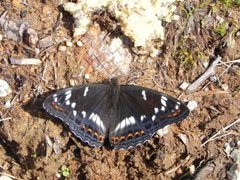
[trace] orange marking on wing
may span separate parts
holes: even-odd
[[[58,111],[64,112],[64,111],[57,103],[53,102],[51,104],[54,109]]]
[[[168,115],[167,117],[174,117],[180,114],[180,110],[178,110]]]
[[[99,141],[102,142],[104,141],[104,137],[100,135],[98,138]]]
[[[87,128],[87,133],[91,135],[92,133],[92,129],[91,128]]]
[[[117,139],[118,138],[113,136],[111,139],[112,143],[115,144]]]
[[[97,139],[99,138],[99,134],[98,136],[97,132],[94,132],[93,136]]]
[[[140,134],[142,135],[146,133],[142,130],[140,130]]]
[[[139,137],[140,136],[140,132],[138,131],[137,130],[134,134],[135,137]]]
[[[86,131],[86,129],[84,125],[80,128],[81,130],[82,131]]]
[[[127,137],[127,139],[129,139],[133,138],[133,133],[129,133]]]
[[[125,141],[126,139],[126,137],[124,136],[120,136],[120,141]]]

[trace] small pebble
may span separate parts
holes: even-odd
[[[64,52],[66,51],[67,47],[62,45],[61,44],[58,48],[59,51]]]
[[[76,43],[78,47],[79,47],[83,46],[83,43],[81,41],[77,41]]]
[[[11,106],[11,101],[9,100],[7,101],[6,102],[4,105],[5,108],[10,108]]]
[[[194,110],[198,107],[198,103],[196,101],[192,100],[188,102],[187,106],[191,112],[192,111]]]
[[[39,48],[46,48],[51,46],[55,43],[54,42],[51,36],[47,36],[47,37],[42,38],[44,39],[39,40],[38,44],[39,42]]]
[[[226,84],[222,84],[222,86],[221,86],[224,91],[228,91],[229,89],[228,85]]]
[[[84,78],[88,80],[89,78],[90,80],[90,78],[89,74],[85,74],[84,77]]]
[[[0,79],[0,97],[4,97],[10,94],[12,91],[8,83],[4,80]]]
[[[182,90],[186,90],[189,85],[190,84],[186,82],[182,82],[180,86],[178,87]]]
[[[70,86],[75,86],[76,84],[74,80],[72,79],[70,79],[69,82]]]
[[[3,37],[2,33],[1,35],[0,33],[0,43],[2,41]]]
[[[211,77],[210,75],[210,80],[215,83],[217,83],[219,80],[218,76],[214,75],[212,75]]]
[[[56,173],[56,176],[57,178],[61,178],[61,174],[60,173]]]
[[[209,65],[209,62],[205,61],[204,60],[203,65],[206,69]]]
[[[190,175],[193,175],[195,172],[195,166],[193,164],[189,166],[189,171]]]
[[[72,47],[73,45],[74,44],[70,41],[66,41],[66,46],[68,47]]]

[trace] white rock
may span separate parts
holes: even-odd
[[[8,83],[4,80],[0,79],[0,97],[4,97],[11,93],[12,91]]]
[[[89,78],[90,80],[90,75],[89,74],[85,74],[84,77],[84,78],[88,80]]]
[[[58,48],[59,51],[64,52],[66,51],[67,47],[62,45],[61,44]]]
[[[78,47],[79,47],[83,46],[83,43],[81,41],[77,41],[76,43]]]
[[[198,103],[196,101],[192,100],[188,102],[187,106],[191,112],[192,111],[194,110],[198,107]]]
[[[229,86],[226,84],[222,84],[222,86],[221,86],[224,91],[228,91],[229,90]]]
[[[4,103],[5,108],[9,108],[13,105],[11,105],[11,101],[9,100],[7,101],[6,101],[5,105]]]

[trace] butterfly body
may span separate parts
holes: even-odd
[[[172,97],[160,92],[139,86],[125,85],[120,86],[116,84],[87,84],[60,90],[46,98],[43,104],[44,109],[52,115],[60,119],[67,124],[72,132],[83,141],[88,143],[90,146],[99,147],[103,145],[105,138],[109,139],[110,144],[116,149],[127,149],[143,143],[154,135],[158,129],[160,129],[169,124],[178,122],[186,118],[189,114],[189,110],[183,103]]]

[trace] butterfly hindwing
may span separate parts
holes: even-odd
[[[180,121],[187,117],[189,113],[189,109],[182,103],[176,99],[172,97],[162,93],[146,88],[135,86],[131,86],[128,85],[120,87],[119,95],[118,110],[118,118],[117,122],[114,127],[110,131],[110,136],[109,138],[115,149],[126,149],[130,147],[134,147],[137,145],[142,143],[147,140],[158,130],[169,124],[175,123]]]
[[[109,86],[101,84],[90,84],[86,85],[82,85],[57,91],[57,92],[49,96],[44,102],[43,107],[52,115],[60,119],[67,124],[72,132],[83,141],[88,143],[89,145],[98,147],[101,146],[104,140],[107,127],[105,125],[101,117],[105,113],[103,109],[106,109],[107,101],[109,92],[110,91]]]
[[[87,84],[61,90],[60,90],[46,98],[43,105],[44,109],[54,116],[60,119],[67,124],[72,132],[83,141],[88,143],[91,146],[97,147],[102,146],[105,139],[109,139],[110,144],[116,149],[128,149],[144,142],[150,138],[158,130],[169,124],[175,123],[180,121],[187,117],[189,113],[189,109],[184,104],[172,97],[167,95],[147,88],[136,86],[127,85],[123,86],[119,86],[114,84],[107,85],[103,84]]]

